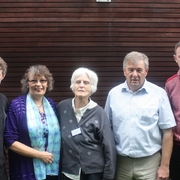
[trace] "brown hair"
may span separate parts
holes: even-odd
[[[21,87],[22,92],[27,94],[29,90],[28,87],[29,75],[32,74],[36,76],[45,76],[45,78],[46,78],[48,82],[48,86],[47,90],[48,92],[52,90],[53,89],[54,81],[53,77],[48,68],[44,65],[32,65],[34,66],[30,66],[26,71],[22,79],[21,78],[21,82],[22,88]]]

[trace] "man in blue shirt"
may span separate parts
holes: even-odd
[[[169,163],[171,155],[173,141],[172,128],[176,125],[169,101],[165,90],[147,81],[146,78],[149,68],[149,61],[147,56],[142,53],[133,51],[126,55],[123,62],[123,66],[124,76],[126,77],[126,81],[110,90],[106,101],[105,108],[113,130],[116,143],[117,155],[118,153],[115,180],[153,180],[168,179],[169,175]]]

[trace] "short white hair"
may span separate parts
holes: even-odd
[[[81,76],[87,75],[89,77],[91,85],[92,92],[91,94],[95,93],[97,89],[98,79],[98,78],[97,74],[93,71],[87,68],[81,67],[77,69],[73,72],[71,79],[71,83],[70,87],[73,92],[74,88],[74,85],[77,78]]]

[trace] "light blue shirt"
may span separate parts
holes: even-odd
[[[162,139],[162,129],[167,129],[175,126],[176,125],[175,121],[168,98],[165,90],[145,80],[143,87],[136,92],[132,92],[128,87],[126,82],[115,87],[109,92],[106,102],[105,106],[105,110],[112,126],[116,143],[117,152],[119,155],[132,157],[135,158],[148,156],[152,155],[161,149]]]

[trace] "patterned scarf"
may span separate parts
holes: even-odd
[[[53,162],[50,164],[45,164],[42,160],[35,158],[33,158],[34,171],[35,173],[36,180],[39,180],[46,179],[46,175],[52,175],[57,176],[58,174],[59,167],[60,153],[60,139],[61,141],[60,134],[60,129],[57,117],[56,117],[55,113],[47,99],[43,96],[43,105],[47,123],[48,127],[48,141],[47,152],[49,152],[53,154],[54,158]],[[28,93],[26,103],[27,121],[28,129],[32,148],[36,149],[40,151],[44,151],[45,147],[46,139],[43,137],[44,133],[44,124],[42,123],[40,114],[37,107],[36,106],[30,95]]]

